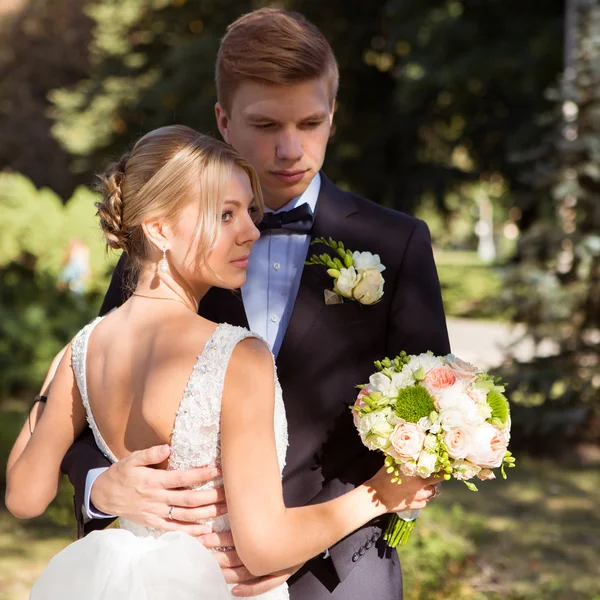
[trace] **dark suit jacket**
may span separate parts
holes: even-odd
[[[439,283],[432,254],[429,231],[423,222],[341,190],[323,176],[311,237],[332,237],[353,250],[377,252],[386,268],[383,300],[372,307],[349,301],[335,305],[325,305],[324,290],[332,288],[332,280],[321,266],[305,266],[291,319],[277,359],[277,369],[283,392],[289,428],[289,446],[283,478],[285,501],[288,506],[299,506],[326,501],[342,494],[373,475],[382,464],[382,456],[364,448],[353,425],[349,407],[356,395],[355,384],[367,381],[373,370],[373,361],[405,351],[412,354],[430,350],[437,354],[450,352]],[[318,557],[309,562],[290,580],[292,600],[345,599],[370,597],[381,599],[402,598],[401,576],[396,553],[385,549],[381,535],[384,521],[367,525],[331,548],[331,559]],[[82,528],[81,510],[85,477],[88,469],[109,464],[85,433],[65,458],[64,467],[75,487],[77,517]],[[248,323],[240,294],[213,287],[201,302],[199,313],[208,319],[247,327]],[[102,308],[102,314],[122,303],[126,297],[123,286],[123,263],[122,259],[115,272]],[[108,524],[93,521],[85,525],[85,532]]]

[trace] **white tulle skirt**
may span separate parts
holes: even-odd
[[[214,557],[198,540],[184,533],[178,532],[166,533],[159,538],[139,537],[126,530],[111,529],[91,534],[70,545],[53,558],[32,589],[30,600],[231,600],[232,596]]]

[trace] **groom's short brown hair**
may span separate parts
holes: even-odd
[[[339,74],[337,62],[331,47],[321,31],[301,14],[274,8],[262,8],[241,16],[228,27],[219,47],[216,65],[216,81],[218,101],[226,111],[230,110],[233,95],[240,83],[247,80],[276,85],[294,84],[326,76],[329,84],[331,104],[337,95]]]

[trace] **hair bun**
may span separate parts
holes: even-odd
[[[114,249],[128,251],[128,236],[123,227],[123,192],[122,188],[129,156],[126,154],[121,157],[119,161],[110,165],[104,173],[100,175],[97,190],[102,194],[102,201],[96,203],[97,213],[100,219],[100,225],[106,239],[107,246]]]

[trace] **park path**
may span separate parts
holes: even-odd
[[[530,360],[535,353],[533,344],[530,339],[524,339],[524,326],[510,323],[464,319],[449,317],[447,321],[452,351],[459,357],[480,367],[487,369],[499,366],[507,352],[513,353],[515,357],[522,361]],[[543,355],[551,354],[556,350],[551,342],[546,342],[541,345],[538,354]]]

